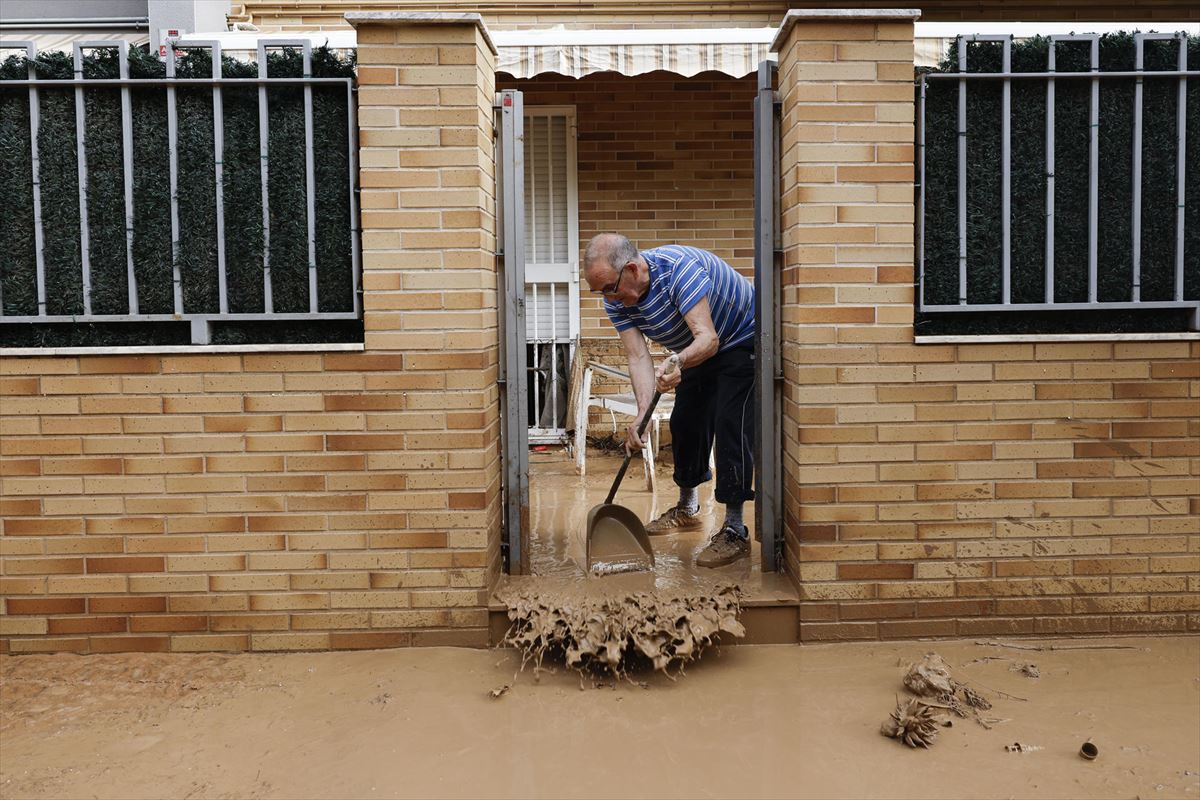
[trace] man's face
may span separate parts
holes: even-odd
[[[630,261],[619,269],[608,265],[589,271],[586,277],[591,292],[610,302],[619,302],[626,306],[635,306],[639,298],[637,287],[638,268],[636,262]]]

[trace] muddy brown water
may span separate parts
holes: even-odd
[[[586,477],[576,475],[573,461],[558,452],[530,453],[530,572],[539,578],[554,578],[563,583],[586,578],[586,528],[589,509],[603,502],[622,459],[618,456],[588,453]],[[624,588],[644,591],[709,593],[715,585],[739,584],[747,599],[795,598],[795,592],[786,575],[762,572],[758,542],[752,544],[751,557],[717,569],[696,567],[694,558],[723,521],[724,507],[713,500],[711,481],[700,488],[701,516],[705,523],[703,530],[649,537],[656,557],[654,572],[648,575],[610,575],[599,579],[608,582],[625,579]],[[678,500],[678,490],[671,478],[670,466],[659,464],[657,493],[651,494],[646,487],[641,463],[633,463],[614,501],[630,509],[645,523],[663,513]],[[744,519],[753,527],[754,502],[744,506]]]
[[[510,652],[440,648],[348,653],[195,656],[151,654],[0,657],[0,796],[7,798],[315,798],[434,797],[1167,798],[1200,798],[1200,638],[1182,637],[1110,640],[1135,650],[1026,652],[959,642],[733,647],[705,656],[674,683],[656,672],[600,690],[571,673],[545,674],[537,684],[525,673],[497,700],[488,691],[512,682],[517,658]],[[905,666],[933,648],[969,683],[1027,698],[1023,702],[994,696],[994,714],[1012,720],[989,731],[963,719],[943,731],[930,751],[914,750],[879,734],[880,723],[894,706]],[[1084,761],[1076,752],[1089,737],[1101,751],[1097,761]],[[1036,680],[1011,667],[1032,661],[1040,668]],[[1041,750],[1005,751],[1015,741]]]
[[[796,598],[787,576],[762,572],[757,546],[752,557],[716,570],[696,567],[694,557],[723,519],[724,508],[711,499],[711,486],[701,488],[702,530],[648,537],[654,554],[652,569],[628,527],[639,519],[644,524],[673,504],[679,496],[666,468],[660,468],[658,493],[647,491],[643,474],[628,475],[620,488],[618,505],[602,505],[611,479],[621,464],[621,457],[589,456],[587,477],[575,475],[574,464],[561,453],[547,452],[530,457],[530,576],[505,576],[493,594],[493,602],[507,608],[510,627],[505,641],[519,648],[536,665],[548,653],[562,654],[570,668],[597,668],[620,675],[640,658],[649,659],[657,668],[674,672],[704,654],[718,630],[730,638],[745,635],[738,618],[741,598],[778,601]],[[587,569],[590,543],[593,569]],[[752,519],[753,503],[744,512]],[[593,528],[589,544],[589,522]]]

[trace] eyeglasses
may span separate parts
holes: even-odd
[[[592,294],[596,294],[606,296],[615,296],[619,291],[619,287],[625,270],[628,265],[625,265],[619,270],[617,279],[614,283],[599,290],[590,290]]]

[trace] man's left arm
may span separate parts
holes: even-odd
[[[665,374],[666,362],[656,369],[656,382],[659,391],[668,391],[678,385],[681,379],[681,369],[697,366],[715,355],[719,348],[719,339],[713,323],[707,297],[703,297],[683,315],[693,337],[692,343],[678,353],[678,367]]]

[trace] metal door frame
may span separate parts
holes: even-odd
[[[528,446],[528,394],[526,382],[518,377],[526,374],[524,211],[524,114],[522,92],[507,89],[497,95],[498,215],[498,284],[504,307],[500,316],[500,370],[504,514],[503,519],[502,554],[508,574],[528,573],[529,505]],[[755,525],[762,541],[762,570],[782,570],[781,398],[782,362],[780,357],[779,270],[779,105],[774,87],[777,64],[767,60],[760,64],[754,111],[755,219],[756,371],[755,399],[760,423],[756,428]]]
[[[755,500],[755,527],[761,538],[761,562],[763,571],[781,571],[783,567],[782,484],[781,456],[782,362],[780,351],[779,277],[781,258],[779,223],[780,106],[774,88],[777,66],[775,61],[763,61],[758,68],[758,89],[754,104],[755,287],[756,303],[756,364],[755,399],[759,422],[756,427]]]
[[[501,433],[503,506],[501,552],[505,570],[510,574],[528,573],[529,507],[528,431],[528,406],[525,301],[524,127],[523,96],[519,90],[506,90],[497,94],[495,101],[500,123],[496,125],[497,145],[498,232],[497,253],[498,290],[502,306],[499,316]]]

